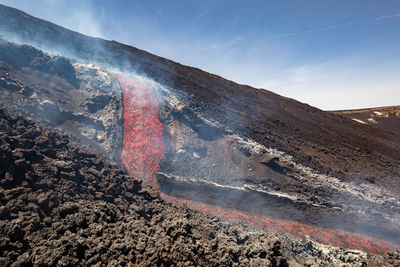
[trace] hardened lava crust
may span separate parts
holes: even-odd
[[[70,145],[67,137],[45,128],[37,127],[32,121],[0,110],[0,219],[0,266],[39,266],[69,265],[80,266],[95,264],[101,266],[110,265],[205,266],[230,266],[290,266],[298,264],[313,266],[336,266],[345,262],[351,266],[399,266],[400,258],[399,253],[391,252],[384,256],[377,256],[354,250],[345,250],[313,242],[306,237],[302,239],[296,239],[288,235],[279,235],[257,231],[241,224],[232,224],[183,208],[174,207],[160,199],[159,192],[126,175],[119,169],[100,155],[85,151]]]

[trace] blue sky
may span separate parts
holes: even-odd
[[[24,0],[14,1],[0,0],[0,3],[18,8],[32,15],[48,20],[65,27],[90,35],[126,43],[164,57],[217,74],[239,83],[248,84],[257,88],[263,88],[305,102],[322,109],[345,109],[392,105],[400,105],[400,0],[323,0],[281,1],[189,0],[150,0],[136,1],[118,0],[76,1]]]

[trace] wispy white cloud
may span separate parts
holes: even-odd
[[[362,24],[372,23],[384,20],[387,20],[396,18],[400,17],[400,13],[396,13],[396,14],[381,16],[372,19],[366,20],[360,20],[346,23],[333,25],[324,27],[307,30],[287,33],[278,34],[271,38],[287,37],[305,34],[309,33],[313,33],[332,30],[335,29],[342,28],[355,25]]]
[[[374,22],[383,20],[395,18],[400,17],[400,13],[396,13],[396,14],[381,16],[371,20],[370,22]]]
[[[204,50],[211,50],[209,49],[216,50],[223,50],[228,49],[233,46],[234,46],[244,39],[243,38],[242,36],[238,36],[226,41],[220,41],[216,42],[210,46],[211,45],[206,45],[200,49]]]

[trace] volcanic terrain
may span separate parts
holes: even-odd
[[[268,232],[289,233],[301,238],[310,238],[321,243],[383,255],[400,247],[400,141],[398,115],[395,106],[384,110],[326,112],[265,90],[238,84],[195,68],[185,66],[120,43],[85,36],[30,16],[20,11],[0,5],[0,76],[0,105],[9,112],[22,114],[39,124],[69,136],[72,144],[101,155],[126,173],[159,191],[163,202],[156,197],[160,210],[168,206],[164,201],[226,219],[230,223],[242,223]],[[86,179],[84,174],[79,175],[79,155],[73,154],[71,158],[75,172],[70,178],[77,183]],[[286,252],[288,261],[296,257],[295,249],[286,247],[276,260],[271,256],[268,260],[271,264],[286,263],[281,256]],[[118,186],[108,200],[122,198],[120,208],[130,215],[130,204],[123,206],[125,191]],[[97,186],[90,192],[72,187],[70,194],[76,189],[74,202],[95,200],[86,198],[86,193],[97,194]],[[4,167],[4,180],[13,179]],[[36,164],[46,163],[46,157],[38,157]],[[391,254],[391,264],[396,262],[396,254]],[[182,209],[191,216],[202,216]],[[112,179],[129,179],[121,175]],[[43,243],[49,239],[40,234]],[[152,239],[153,230],[146,230]],[[47,215],[38,218],[40,224]],[[130,219],[124,217],[120,219],[127,223]],[[104,177],[97,175],[100,184]],[[34,232],[24,231],[28,237]],[[316,260],[321,258],[313,254]]]
[[[400,254],[390,253],[384,257],[368,255],[360,251],[340,249],[318,244],[309,239],[297,240],[290,236],[259,232],[239,224],[232,225],[215,218],[211,218],[184,208],[177,208],[166,203],[159,197],[159,193],[151,187],[143,187],[140,182],[124,174],[117,166],[106,162],[102,156],[82,150],[70,145],[68,137],[36,126],[32,122],[21,117],[6,113],[0,109],[0,195],[1,199],[0,216],[0,266],[53,266],[57,265],[76,266],[94,265],[105,266],[133,265],[138,266],[257,266],[320,265],[333,266],[345,263],[360,266],[364,265],[385,266],[397,265],[400,259]]]
[[[362,124],[366,124],[371,125],[386,131],[391,132],[395,134],[400,134],[400,106],[390,106],[388,107],[381,107],[364,109],[354,110],[333,111],[333,113],[342,115]]]

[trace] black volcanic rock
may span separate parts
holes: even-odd
[[[245,250],[239,246],[224,233],[228,228],[187,210],[173,208],[160,200],[157,193],[150,188],[143,188],[139,182],[106,164],[100,156],[68,146],[68,139],[55,133],[38,128],[20,117],[11,116],[0,109],[0,141],[2,145],[1,158],[6,164],[2,164],[0,185],[1,203],[0,239],[1,253],[1,265],[9,265],[13,262],[20,264],[52,266],[57,265],[83,265],[99,263],[116,263],[121,264],[129,262],[143,265],[161,263],[165,264],[191,262],[201,264],[213,264],[244,260]],[[261,256],[253,253],[250,258],[258,258],[266,263],[270,261],[281,262],[280,254],[272,254],[274,246],[280,251],[279,243],[271,244],[257,237],[258,243],[266,252]],[[216,245],[215,249],[206,250],[207,245],[217,241],[201,235],[201,231],[207,231],[214,236],[218,233],[226,236],[226,248],[234,246],[233,252],[225,252],[225,247]],[[225,259],[221,253],[227,253]],[[48,150],[54,151],[49,156]],[[208,226],[204,227],[206,221]]]
[[[51,74],[58,75],[63,78],[68,82],[76,87],[78,86],[74,68],[66,58],[58,56],[58,57],[51,58],[47,55],[31,46],[25,45],[18,46],[10,43],[0,39],[0,60],[8,63],[18,70],[24,67],[30,67],[34,69]]]
[[[79,63],[60,56],[50,56],[35,48],[25,45],[18,45],[2,40],[0,44],[0,87],[1,91],[0,102],[4,107],[20,112],[43,124],[51,126],[62,132],[66,133],[82,144],[88,145],[93,150],[117,162],[120,160],[122,141],[122,95],[118,83],[111,74],[89,64]]]
[[[231,225],[182,208],[175,208],[163,202],[155,191],[149,187],[143,188],[140,183],[104,161],[101,156],[80,150],[69,145],[68,137],[35,126],[32,122],[0,110],[0,141],[1,145],[0,158],[9,164],[2,166],[0,180],[0,261],[2,266],[32,265],[49,266],[59,265],[80,266],[92,264],[109,265],[122,265],[126,264],[167,266],[176,265],[196,266],[200,265],[217,266],[225,265],[236,266],[285,266],[289,263],[305,264],[309,263],[333,265],[346,262],[357,264],[377,264],[384,266],[391,264],[398,264],[399,255],[393,252],[385,258],[367,255],[361,252],[345,251],[327,246],[322,246],[307,240],[301,241],[285,235],[263,234],[239,225]]]

